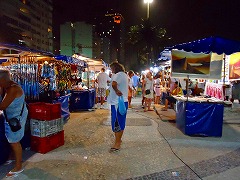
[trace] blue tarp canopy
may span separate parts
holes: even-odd
[[[5,49],[7,49],[17,51],[17,55],[18,53],[19,55],[24,52],[29,52],[43,55],[48,56],[54,56],[54,54],[53,53],[40,50],[33,49],[26,47],[21,46],[13,44],[0,43],[0,50]]]
[[[227,55],[234,54],[232,53],[240,52],[240,42],[219,37],[209,37],[203,39],[197,40],[190,42],[180,44],[172,46],[173,47],[168,47],[168,49],[174,49],[183,50],[189,52],[200,53],[204,53],[209,54],[207,53],[213,52],[218,54],[222,54],[224,53]]]
[[[83,67],[87,67],[87,63],[85,61],[81,60],[78,59],[71,56],[62,55],[58,55],[58,56],[53,57],[58,60],[61,60],[67,63],[69,63],[76,64]]]

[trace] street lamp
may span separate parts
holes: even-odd
[[[144,0],[144,3],[147,3],[147,19],[149,19],[150,9],[150,3],[154,2],[152,1],[154,0]]]
[[[150,14],[149,16],[150,12],[150,3],[154,2],[152,1],[154,0],[144,0],[144,3],[147,3],[147,21],[151,21],[149,19]],[[150,65],[149,50],[149,45],[147,44],[146,48],[147,46],[147,50],[148,52],[146,54],[149,67]],[[150,51],[150,56],[151,54],[151,49]]]

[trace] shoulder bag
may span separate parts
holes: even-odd
[[[7,115],[5,110],[3,111],[4,113],[4,117],[5,115],[6,120],[8,123],[12,131],[12,132],[16,132],[21,129],[20,119],[19,119],[15,117],[14,117],[10,119],[7,118]],[[25,102],[24,104],[23,102],[22,109],[20,115],[21,118],[23,111]]]

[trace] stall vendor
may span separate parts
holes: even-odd
[[[176,103],[176,99],[172,96],[175,95],[177,95],[182,96],[183,94],[183,92],[180,83],[179,85],[177,80],[174,84],[174,88],[170,93],[170,95],[166,97],[165,102],[165,107],[164,107],[160,110],[165,111],[167,111],[169,103],[171,105]]]

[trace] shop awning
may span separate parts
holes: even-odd
[[[61,60],[67,63],[76,64],[82,67],[87,67],[87,63],[86,65],[85,61],[75,58],[71,56],[61,55],[55,56],[55,59],[60,60]]]
[[[54,54],[53,53],[39,50],[33,49],[26,47],[21,46],[13,44],[10,44],[0,43],[0,55],[3,56],[7,57],[11,56],[15,56],[22,55],[26,54],[26,52],[28,53],[32,53],[45,56],[54,56]]]
[[[210,37],[202,39],[201,39],[190,42],[179,44],[166,48],[169,49],[174,49],[188,51],[186,52],[202,53],[209,54],[207,53],[213,52],[218,54],[222,54],[224,53],[227,55],[234,54],[232,53],[240,52],[240,42],[219,37]]]

